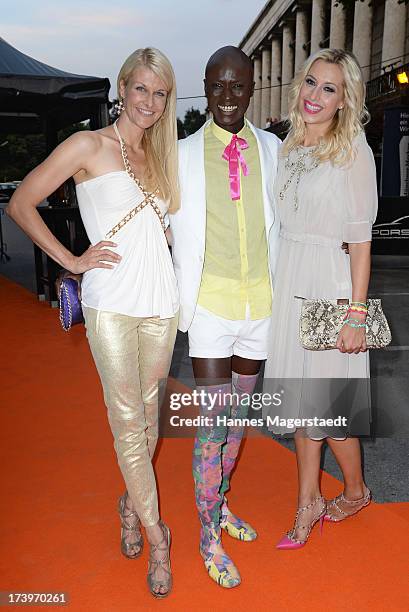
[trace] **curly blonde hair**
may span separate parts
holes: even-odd
[[[298,107],[300,91],[307,75],[316,61],[320,60],[340,66],[343,76],[343,82],[344,104],[343,109],[337,111],[330,128],[325,137],[321,139],[313,155],[320,162],[329,161],[337,165],[344,165],[353,159],[354,152],[352,144],[354,139],[368,121],[370,117],[365,105],[365,84],[361,69],[357,60],[353,54],[343,50],[335,49],[323,49],[308,58],[294,78],[289,88],[288,95],[288,104],[289,110],[287,120],[290,126],[290,130],[282,150],[282,155],[287,155],[292,150],[304,143],[306,127]]]
[[[169,212],[174,213],[180,207],[180,199],[178,179],[177,141],[176,100],[176,82],[174,72],[170,63],[166,56],[156,48],[150,47],[136,50],[127,58],[120,70],[117,80],[118,97],[121,98],[121,83],[127,84],[134,70],[140,67],[148,68],[165,83],[168,91],[165,109],[160,119],[153,125],[145,130],[142,142],[147,160],[147,174],[145,182],[146,188],[152,191],[158,187],[161,199],[169,202]]]

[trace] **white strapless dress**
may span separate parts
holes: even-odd
[[[111,269],[95,268],[84,273],[82,284],[82,304],[87,307],[137,317],[149,317],[170,318],[175,315],[179,307],[179,299],[176,279],[168,246],[160,221],[151,206],[147,205],[144,209],[135,215],[111,240],[118,245],[112,249],[122,257],[121,262]],[[77,196],[81,217],[91,244],[95,244],[102,240],[106,240],[106,235],[125,215],[142,201],[144,197],[140,189],[125,171],[113,171],[81,183],[76,186]],[[158,199],[158,205],[163,215],[167,215],[167,204]]]

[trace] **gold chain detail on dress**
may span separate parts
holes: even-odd
[[[313,155],[313,150],[310,150],[303,153],[296,158],[294,162],[290,162],[289,154],[285,162],[285,169],[290,171],[290,175],[279,193],[280,200],[283,200],[286,192],[295,177],[296,181],[295,186],[293,206],[296,213],[299,207],[298,196],[298,187],[302,176],[310,172],[319,166],[319,161],[313,158],[311,165],[307,166],[305,161],[309,158],[311,159]],[[296,154],[300,153],[297,146]]]
[[[153,194],[147,194],[147,195],[140,204],[139,204],[133,209],[114,226],[106,235],[106,239],[109,240],[139,212],[149,204],[151,204],[155,211],[154,205],[157,206],[155,202],[154,203],[155,195]],[[162,224],[162,215],[160,218],[164,232],[166,230],[164,222]]]
[[[124,217],[106,234],[106,238],[110,239],[140,211],[148,205],[150,204],[158,217],[164,232],[166,231],[166,226],[165,221],[156,200],[156,194],[159,192],[157,188],[154,193],[149,193],[143,186],[132,170],[127,154],[126,146],[119,132],[115,121],[113,126],[119,140],[124,167],[128,175],[136,184],[144,196],[143,202],[141,202]]]

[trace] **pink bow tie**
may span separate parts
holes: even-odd
[[[240,172],[239,163],[240,165],[244,176],[247,176],[249,172],[248,168],[240,149],[248,149],[248,144],[245,139],[237,137],[237,135],[233,134],[230,144],[227,145],[222,155],[223,159],[228,160],[229,172],[229,178],[231,199],[234,201],[240,199]]]

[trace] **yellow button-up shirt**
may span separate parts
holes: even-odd
[[[246,123],[237,136],[246,140],[249,148],[241,151],[250,172],[245,177],[240,169],[240,199],[235,201],[231,200],[229,181],[228,162],[222,158],[223,150],[231,142],[232,134],[211,122],[205,131],[204,140],[205,152],[206,203],[207,213],[205,259],[198,301],[201,306],[221,317],[232,320],[244,320],[246,316],[246,308],[248,303],[250,319],[255,320],[267,317],[271,314],[272,297],[268,265],[268,253],[265,226],[259,153],[256,138]]]

